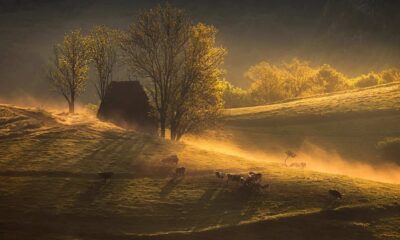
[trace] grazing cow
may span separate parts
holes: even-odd
[[[165,165],[177,165],[179,161],[178,157],[175,153],[174,155],[171,155],[160,160],[161,163]]]
[[[304,162],[294,162],[290,164],[289,167],[299,168],[304,169],[306,167],[306,163]]]
[[[247,185],[246,184],[248,178],[240,177],[240,178],[239,182],[243,185]]]
[[[220,179],[224,179],[225,175],[225,173],[223,172],[216,171],[215,173],[216,177]]]
[[[104,179],[104,182],[107,182],[108,179],[112,179],[110,178],[115,174],[112,172],[99,172],[98,175],[100,178]]]
[[[231,179],[232,181],[232,175],[233,174],[229,173],[227,175],[227,182],[228,184]]]
[[[342,199],[342,195],[339,191],[331,189],[328,191],[328,192],[330,196],[336,199]]]
[[[227,174],[227,182],[228,184],[230,180],[231,181],[233,182],[240,183],[241,181],[241,177],[242,179],[241,175],[235,174]]]
[[[262,174],[261,173],[249,172],[247,180],[248,180],[248,182],[258,183],[261,182],[262,176]]]

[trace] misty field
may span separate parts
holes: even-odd
[[[397,239],[400,233],[400,188],[395,184],[377,182],[353,177],[285,167],[277,159],[284,159],[284,153],[273,147],[266,150],[277,150],[276,155],[246,158],[246,154],[236,154],[227,147],[209,142],[219,151],[196,142],[175,143],[132,131],[123,130],[110,124],[100,122],[91,116],[81,114],[69,115],[2,105],[0,109],[0,180],[0,236],[6,239],[229,239],[275,239],[309,239],[318,235],[320,239]],[[232,137],[239,145],[250,144],[255,149],[262,145],[269,146],[267,139],[282,143],[283,148],[297,145],[303,135],[313,133],[319,138],[337,139],[337,144],[345,138],[339,136],[345,132],[361,134],[368,130],[383,136],[398,133],[393,124],[399,116],[390,111],[397,111],[399,94],[396,85],[356,92],[363,95],[364,101],[356,103],[346,96],[338,95],[309,99],[250,109],[229,110],[226,128],[237,134]],[[329,112],[329,106],[323,98],[337,98],[338,102],[330,101],[332,108],[359,110],[368,106],[368,95],[376,104],[376,98],[383,98],[380,106],[372,106],[385,112],[372,117],[371,113],[353,118],[320,122],[307,114],[306,122],[291,123],[291,119],[298,119],[300,113],[319,113],[321,108],[328,110],[319,116],[326,117]],[[266,192],[248,192],[233,184],[226,184],[214,176],[215,170],[245,174],[250,170],[263,173],[263,182],[271,185]],[[178,154],[181,166],[187,167],[187,174],[182,181],[171,182],[171,169],[160,166],[159,159],[174,153]],[[102,171],[112,171],[115,175],[106,183],[96,175]],[[344,196],[342,200],[334,200],[328,194],[328,189],[338,189]],[[303,106],[303,101],[310,101],[316,105],[307,103],[308,107]],[[357,131],[347,132],[353,127],[358,125]]]
[[[255,151],[274,152],[278,151],[283,152],[288,148],[290,149],[312,151],[309,145],[316,145],[324,149],[328,154],[337,154],[346,159],[354,161],[380,164],[385,161],[377,150],[377,143],[386,138],[400,136],[400,91],[399,84],[390,84],[390,85],[368,88],[293,100],[280,103],[262,106],[232,109],[225,110],[225,130],[231,134],[233,140],[240,146],[244,146]]]

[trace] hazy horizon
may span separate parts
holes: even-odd
[[[295,1],[248,1],[244,2],[226,1],[187,1],[175,0],[167,2],[184,9],[194,20],[214,25],[219,29],[218,42],[228,49],[225,65],[227,72],[226,79],[236,85],[245,87],[247,83],[242,74],[251,66],[263,60],[276,64],[296,57],[309,61],[311,65],[329,64],[346,74],[352,76],[373,71],[378,71],[384,68],[399,66],[400,34],[395,30],[400,18],[396,16],[395,9],[400,4],[393,1],[354,0],[333,1],[327,0],[322,1],[310,0],[301,2]],[[86,32],[95,25],[102,24],[121,29],[126,29],[140,9],[146,9],[167,1],[131,1],[127,0],[109,1],[104,0],[66,1],[61,0],[55,1],[22,1],[2,0],[0,6],[0,98],[9,98],[15,96],[24,96],[42,97],[51,95],[50,87],[44,78],[46,65],[52,53],[52,46],[61,40],[65,32],[75,28],[81,28]],[[95,96],[90,83],[88,91],[80,98],[84,102],[94,102]],[[120,72],[117,80],[129,80],[126,72]]]

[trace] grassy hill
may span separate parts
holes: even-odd
[[[308,143],[317,146],[332,154],[337,154],[348,160],[378,164],[385,160],[381,158],[376,148],[378,142],[388,137],[400,137],[400,88],[398,83],[369,88],[293,100],[269,105],[226,110],[225,127],[234,137],[233,141],[242,146],[251,146],[251,148],[271,152],[277,151],[281,152],[288,148],[298,151],[306,150]]]
[[[251,107],[235,108],[226,110],[226,115],[233,117],[257,116],[259,118],[273,116],[283,116],[288,117],[297,116],[302,114],[311,115],[324,115],[346,113],[360,112],[364,113],[380,111],[400,111],[400,83],[390,83],[392,84],[379,85],[371,87],[319,95],[314,96],[287,100],[274,104]]]
[[[208,150],[204,147],[194,144],[173,143],[132,131],[123,130],[112,125],[100,122],[90,116],[81,114],[72,115],[58,114],[35,109],[26,109],[0,104],[0,239],[239,239],[398,239],[400,219],[400,189],[397,185],[305,170],[286,168],[280,164],[262,159],[240,157],[228,152]],[[227,185],[214,177],[214,170],[244,174],[251,170],[263,172],[263,182],[270,184],[270,189],[262,193],[248,192],[232,184]],[[176,152],[180,159],[180,165],[187,167],[187,174],[183,180],[175,183],[171,181],[170,170],[160,166],[159,159]],[[333,201],[326,192],[334,187],[345,195],[341,201]],[[100,171],[113,171],[116,175],[106,184],[96,175]]]

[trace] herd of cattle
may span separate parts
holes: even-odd
[[[226,181],[226,184],[234,183],[237,186],[247,190],[258,191],[266,191],[271,186],[268,184],[262,184],[262,174],[250,171],[246,176],[239,174],[227,173],[219,171],[215,171],[215,177],[222,181]],[[171,179],[174,183],[182,179],[185,175],[186,171],[186,167],[178,167],[179,159],[177,155],[171,155],[160,160],[161,165],[169,167],[176,167]],[[342,199],[342,195],[339,191],[332,189],[327,192],[330,196],[336,199]],[[113,172],[101,172],[97,175],[106,181],[111,178],[114,174]],[[300,165],[295,167],[305,168],[305,163],[301,162],[296,164]],[[296,156],[290,152],[287,152],[288,158],[290,157],[294,158]],[[286,158],[285,160],[285,166],[286,164]]]
[[[249,172],[247,176],[243,176],[239,174],[227,173],[216,171],[215,176],[222,181],[226,179],[227,184],[231,183],[235,183],[247,189],[260,191],[268,189],[269,184],[262,184],[262,174],[254,172]],[[177,155],[172,155],[167,157],[160,160],[161,165],[178,166],[179,159]],[[174,172],[172,180],[175,181],[182,178],[185,174],[186,169],[183,167],[177,167]]]
[[[254,172],[249,172],[246,177],[240,174],[227,173],[219,171],[215,171],[215,176],[222,181],[226,180],[226,184],[233,183],[242,188],[247,190],[258,191],[266,191],[271,186],[268,184],[262,184],[262,174]],[[167,157],[160,160],[161,165],[173,166],[177,166],[179,161],[178,155],[171,155]],[[175,181],[184,177],[186,171],[186,167],[176,167],[175,171],[172,177],[172,180]],[[342,199],[342,194],[338,191],[334,189],[330,189],[328,192],[329,196],[335,199]],[[306,164],[303,162],[293,162],[289,167],[305,168]],[[285,153],[290,157],[294,159],[297,155],[289,151]],[[286,159],[285,158],[285,166],[288,166],[286,163]]]
[[[228,184],[231,182],[235,183],[240,186],[247,189],[251,190],[260,191],[264,191],[269,188],[269,184],[262,184],[262,174],[260,173],[252,172],[252,171],[247,174],[247,176],[243,176],[239,174],[226,173],[218,171],[216,171],[215,174],[217,178],[223,180],[226,178],[226,183]]]

